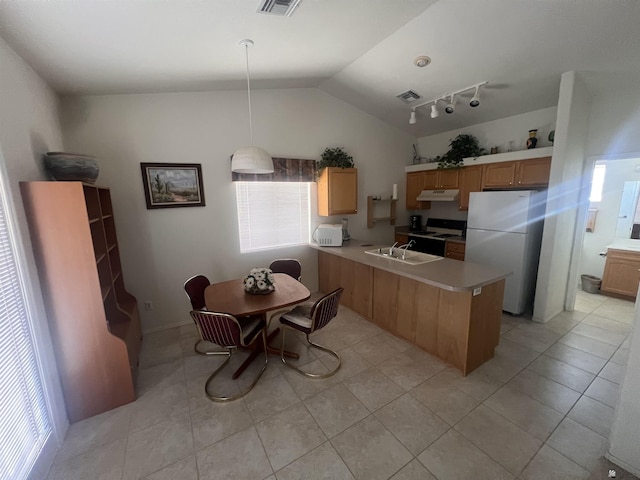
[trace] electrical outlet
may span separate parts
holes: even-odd
[[[473,290],[473,296],[476,296],[481,294],[482,288],[483,287],[478,287]]]
[[[153,305],[151,301],[145,301],[144,304],[144,310],[147,311],[151,311],[153,309]]]

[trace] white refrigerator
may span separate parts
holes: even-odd
[[[470,193],[466,241],[465,260],[512,272],[506,279],[503,310],[512,314],[519,315],[529,310],[532,306],[536,283],[546,199],[546,192],[528,191],[492,191]]]

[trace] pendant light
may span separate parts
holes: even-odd
[[[273,162],[271,156],[262,147],[253,146],[252,118],[250,84],[248,47],[255,43],[249,39],[244,39],[239,42],[240,45],[245,47],[247,80],[248,101],[249,113],[249,129],[251,146],[245,146],[237,149],[232,158],[232,172],[248,174],[269,174],[274,172]]]

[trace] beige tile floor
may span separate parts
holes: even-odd
[[[48,480],[113,479],[240,479],[244,480],[325,479],[442,479],[586,479],[604,469],[603,459],[618,391],[628,353],[628,339],[633,317],[633,303],[579,292],[575,311],[562,313],[545,325],[506,315],[503,319],[501,341],[494,358],[465,378],[435,358],[386,333],[343,306],[331,324],[317,335],[317,341],[338,349],[344,362],[338,374],[326,380],[309,380],[286,368],[274,356],[256,388],[243,399],[227,404],[212,403],[203,394],[204,381],[221,359],[194,355],[195,330],[191,325],[145,336],[137,384],[138,401],[72,425],[49,474]],[[332,358],[306,351],[297,337],[289,337],[290,348],[302,351],[300,363],[317,372],[332,367]],[[238,384],[225,377],[216,387],[228,391],[238,388]],[[240,378],[244,383],[254,371],[249,370]]]

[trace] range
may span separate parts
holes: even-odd
[[[458,237],[465,237],[467,221],[446,219],[428,218],[426,225],[424,230],[409,232],[409,241],[413,240],[414,244],[409,249],[421,252],[441,256],[445,256],[445,242],[447,238]]]

